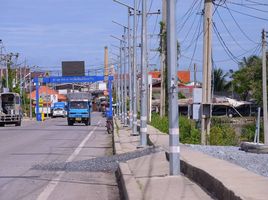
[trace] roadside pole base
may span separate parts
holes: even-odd
[[[147,145],[139,145],[135,148],[140,149],[148,147]]]
[[[242,142],[240,146],[240,150],[242,150],[246,152],[261,154],[268,154],[268,145],[265,145],[261,143],[257,144],[258,143],[248,142]]]
[[[130,134],[130,136],[139,136],[139,134],[137,133],[132,133],[134,134]]]

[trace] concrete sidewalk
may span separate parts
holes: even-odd
[[[268,178],[261,176],[239,166],[226,161],[215,158],[194,150],[184,145],[181,145],[181,169],[182,173],[200,185],[212,194],[218,199],[237,199],[260,200],[268,200]],[[149,137],[152,143],[157,146],[161,146],[167,150],[169,143],[169,136],[160,132],[160,131],[151,126],[148,126]]]
[[[171,200],[175,199],[184,200],[208,200],[213,199],[196,184],[191,181],[186,177],[182,175],[178,176],[169,176],[169,164],[166,159],[165,152],[161,150],[160,152],[152,154],[131,160],[130,160],[125,163],[120,163],[118,173],[122,186],[125,199],[142,200]],[[116,154],[132,152],[136,150],[139,143],[139,136],[130,136],[131,130],[127,128],[122,127],[119,121],[117,121],[117,125],[119,125],[118,133],[115,128],[114,140]]]
[[[169,169],[168,163],[163,152],[153,154],[131,160],[125,163],[120,163],[119,172],[123,187],[126,200],[127,199],[202,199],[211,199],[211,197],[201,189],[203,188],[217,199],[236,200],[246,199],[247,200],[266,200],[268,196],[268,178],[258,175],[232,163],[212,157],[197,151],[193,150],[185,145],[181,145],[181,172],[186,176],[168,177]],[[115,148],[117,153],[122,153],[134,151],[139,144],[139,136],[130,136],[131,130],[120,126],[118,134],[115,133]],[[148,125],[148,133],[150,142],[168,152],[169,136]]]

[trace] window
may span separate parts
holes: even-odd
[[[79,101],[75,101],[77,102],[70,102],[70,108],[73,109],[87,109],[88,107],[88,106],[87,102]]]

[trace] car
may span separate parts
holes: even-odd
[[[67,115],[67,113],[65,109],[61,108],[55,108],[54,110],[53,108],[52,117],[52,118],[59,117],[66,117]]]

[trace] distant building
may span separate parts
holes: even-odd
[[[178,79],[180,83],[189,83],[190,81],[190,71],[178,71],[177,73]],[[161,72],[159,71],[152,71],[148,73],[153,76],[151,77],[154,79],[160,79],[161,81]]]

